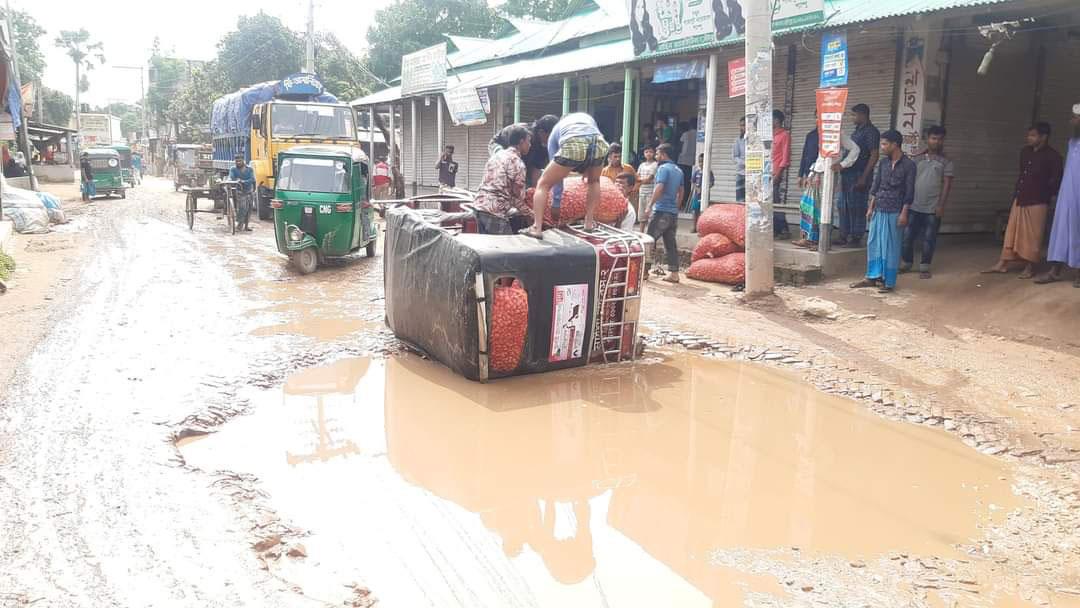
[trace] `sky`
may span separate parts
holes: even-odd
[[[63,91],[73,97],[75,84],[74,64],[53,42],[60,30],[86,28],[96,40],[103,41],[106,63],[90,72],[90,90],[82,95],[82,101],[94,105],[103,105],[115,101],[134,102],[140,98],[139,71],[117,69],[112,66],[146,66],[155,35],[160,37],[162,49],[176,57],[205,60],[215,57],[217,43],[225,33],[235,28],[238,16],[260,10],[278,17],[291,29],[302,32],[306,27],[308,0],[262,0],[258,2],[230,2],[226,0],[180,0],[171,2],[120,0],[89,2],[85,0],[10,0],[11,9],[27,11],[48,31],[39,41],[48,63],[43,78],[45,86]],[[391,4],[392,0],[315,0],[315,28],[333,32],[352,52],[359,53],[366,48],[366,33],[373,21],[375,10]]]

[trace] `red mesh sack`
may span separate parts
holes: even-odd
[[[736,284],[744,281],[745,271],[745,253],[739,252],[730,254],[720,258],[704,258],[692,263],[687,272],[688,276],[693,279],[711,282],[729,284]]]
[[[585,214],[588,185],[580,176],[570,176],[564,180],[559,219],[558,225],[563,225],[582,220]],[[596,211],[596,220],[601,223],[616,224],[623,218],[627,211],[627,199],[622,194],[617,185],[610,180],[600,179],[600,198]],[[545,225],[556,225],[551,214],[551,195],[545,210]],[[526,194],[527,200],[531,201],[534,189],[530,188]]]
[[[744,205],[722,204],[709,205],[700,216],[697,227],[699,235],[722,234],[727,237],[741,248],[745,246],[745,209]]]
[[[696,263],[699,259],[718,258],[740,251],[740,247],[727,237],[719,233],[708,234],[701,238],[693,250],[691,261]]]
[[[492,310],[490,344],[490,366],[493,371],[505,373],[516,369],[522,356],[526,338],[528,322],[528,300],[527,293],[518,281],[514,280],[510,286],[495,286]]]

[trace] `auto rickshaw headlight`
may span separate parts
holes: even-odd
[[[300,242],[303,237],[303,232],[298,228],[294,226],[289,228],[288,233],[290,241],[295,242]]]
[[[114,168],[118,166],[118,161],[115,159],[109,159],[108,162],[108,166]]]

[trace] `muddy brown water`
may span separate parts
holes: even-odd
[[[969,449],[942,431],[886,421],[848,401],[825,395],[789,376],[763,367],[668,353],[636,364],[569,371],[479,385],[457,377],[442,367],[414,356],[346,359],[293,374],[279,390],[253,392],[254,413],[228,422],[219,433],[181,446],[188,463],[208,471],[229,470],[257,474],[280,517],[309,532],[304,587],[309,595],[340,588],[342,576],[368,584],[386,606],[740,606],[747,593],[783,594],[777,579],[717,565],[709,556],[734,549],[798,549],[800,556],[839,556],[846,560],[871,560],[896,552],[958,559],[957,545],[980,538],[979,527],[998,522],[1022,502],[1011,493],[1007,465]]]

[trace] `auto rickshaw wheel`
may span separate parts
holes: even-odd
[[[377,246],[377,239],[372,239],[366,246],[365,253],[368,258],[372,258],[376,256]]]
[[[126,189],[120,191],[120,198],[122,199],[126,199]]]
[[[296,268],[300,273],[305,275],[313,272],[317,269],[318,263],[318,254],[315,247],[308,247],[290,254],[290,259]]]
[[[174,191],[178,192],[180,188],[180,184],[178,182],[174,182]]]
[[[197,208],[197,199],[193,193],[188,193],[186,201],[186,208],[187,222],[189,226],[189,230],[193,230],[195,215]]]

